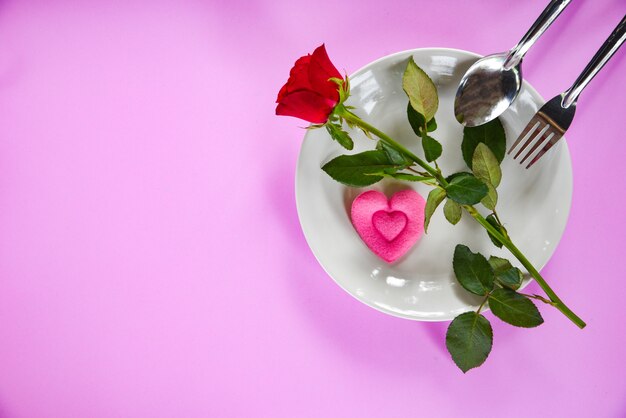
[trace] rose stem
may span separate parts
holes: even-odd
[[[565,305],[548,284],[537,270],[517,247],[513,243],[510,239],[502,234],[494,227],[471,205],[462,205],[465,210],[494,237],[500,242],[513,254],[535,279],[538,284],[554,304],[553,305],[582,330],[587,324]],[[335,114],[343,118],[349,123],[357,126],[366,131],[370,132],[395,149],[410,158],[435,178],[444,189],[448,184],[439,171],[434,168],[383,132],[369,124],[340,104],[335,109]]]

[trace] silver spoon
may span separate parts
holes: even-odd
[[[470,67],[462,78],[456,94],[454,108],[456,119],[465,126],[478,126],[486,123],[496,118],[504,112],[516,98],[521,88],[522,80],[521,62],[524,56],[530,48],[572,0],[552,0],[517,45],[510,51],[487,56],[479,60]]]

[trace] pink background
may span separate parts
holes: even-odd
[[[626,417],[626,287],[624,193],[626,186],[626,48],[620,51],[582,95],[569,137],[575,173],[574,202],[565,236],[545,273],[562,298],[589,323],[581,332],[554,310],[542,308],[547,323],[535,330],[516,329],[494,320],[495,348],[484,367],[464,375],[452,364],[443,344],[447,323],[416,323],[384,315],[354,300],[327,277],[309,250],[300,230],[294,200],[294,172],[304,123],[274,116],[274,99],[294,60],[324,42],[338,67],[350,72],[387,53],[419,47],[446,46],[487,54],[512,48],[548,1],[227,1],[140,1],[0,0],[0,417],[466,417]],[[574,1],[526,57],[525,76],[547,99],[566,89],[626,11],[624,0]]]

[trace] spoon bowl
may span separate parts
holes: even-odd
[[[522,81],[521,66],[519,62],[509,68],[505,65],[509,53],[501,53],[487,56],[479,60],[470,67],[463,77],[456,94],[454,108],[456,120],[468,127],[478,126],[493,120],[506,110],[517,96],[521,88]]]
[[[529,49],[572,0],[552,0],[516,46],[506,53],[490,55],[479,60],[471,66],[463,77],[457,91],[454,108],[456,119],[465,126],[472,127],[484,124],[500,116],[512,103],[520,91],[522,78],[521,63],[524,56]]]

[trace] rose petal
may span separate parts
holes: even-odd
[[[340,73],[332,63],[329,57],[325,48],[325,44],[323,44],[315,49],[311,57],[311,61],[317,63],[321,67],[323,72],[328,76],[328,78],[334,77],[338,78],[342,78]]]
[[[314,90],[309,79],[309,68],[311,59],[311,55],[307,55],[299,58],[291,69],[289,78],[286,84],[280,89],[276,102],[279,103],[285,95],[298,90]]]
[[[337,102],[329,100],[314,92],[306,90],[292,92],[284,96],[276,108],[276,115],[292,116],[314,123],[325,123]]]
[[[332,63],[329,58],[325,49],[325,45],[323,43],[320,47],[316,48],[311,57],[309,68],[309,79],[313,89],[323,96],[336,102],[339,101],[338,85],[328,79],[332,78],[343,78],[339,72]]]

